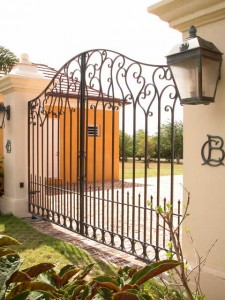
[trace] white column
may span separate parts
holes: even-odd
[[[201,150],[203,145],[207,140],[207,134],[221,137],[225,142],[225,62],[223,61],[221,73],[221,78],[218,87],[215,103],[208,105],[184,106],[184,185],[191,195],[191,199],[189,211],[190,215],[183,227],[183,250],[186,258],[191,266],[195,267],[195,256],[193,247],[190,243],[185,232],[185,228],[189,228],[193,238],[195,246],[201,256],[209,249],[216,239],[218,240],[208,256],[206,262],[205,266],[202,270],[201,284],[207,300],[225,300],[225,219],[224,215],[225,211],[225,165],[221,165],[216,167],[212,167],[203,164],[203,160],[201,156]],[[157,15],[164,21],[168,22],[171,27],[183,32],[184,40],[188,35],[187,31],[191,25],[195,25],[199,36],[215,44],[221,52],[225,53],[225,41],[224,37],[225,19],[225,0],[164,0],[148,8],[149,12]],[[223,153],[219,150],[214,152],[215,158],[222,157]],[[225,144],[222,149],[225,151]],[[187,198],[186,193],[183,198]]]
[[[28,146],[28,101],[38,96],[42,92],[49,82],[49,79],[44,78],[42,74],[38,72],[37,68],[29,62],[27,55],[23,55],[20,63],[7,75],[0,79],[0,92],[3,96],[4,100],[4,105],[10,105],[11,113],[10,120],[5,120],[4,139],[3,148],[4,146],[4,196],[0,200],[0,211],[4,214],[10,213],[16,216],[21,217],[29,216],[28,209],[28,154],[27,150]],[[11,152],[7,152],[5,147],[7,142],[11,144]]]

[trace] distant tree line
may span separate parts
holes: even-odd
[[[172,135],[173,133],[174,147],[174,157],[178,164],[183,157],[183,123],[180,121],[176,121],[173,128],[170,122],[163,124],[160,131],[160,141],[158,133],[151,136],[147,135],[143,129],[137,130],[135,137],[125,132],[120,131],[120,159],[124,158],[125,162],[129,157],[134,157],[140,160],[143,158],[148,160],[157,159],[158,157],[163,158],[167,160],[171,160],[172,156]]]

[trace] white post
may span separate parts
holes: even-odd
[[[205,264],[201,271],[201,286],[207,300],[225,300],[225,219],[224,215],[225,211],[225,187],[224,183],[225,175],[225,160],[224,158],[225,146],[218,137],[225,141],[225,62],[223,61],[221,72],[221,78],[218,87],[215,103],[208,105],[190,105],[184,106],[184,185],[191,194],[191,200],[189,210],[190,215],[183,227],[183,252],[189,264],[193,267],[195,266],[195,255],[193,247],[189,241],[185,230],[185,226],[189,228],[193,238],[195,247],[202,257],[217,239],[218,240],[208,256]],[[167,21],[171,27],[183,32],[184,38],[188,37],[188,30],[191,25],[196,26],[198,35],[203,38],[215,44],[221,52],[225,53],[225,42],[224,38],[225,18],[225,0],[200,0],[196,1],[192,0],[164,0],[148,8],[148,11],[159,16],[162,20]],[[204,150],[206,158],[212,157],[218,161],[222,158],[224,165],[213,167],[205,164],[201,152],[204,143],[206,146]],[[206,143],[208,139],[207,135],[212,135],[217,144],[212,144],[215,148],[212,153],[208,143]],[[188,198],[186,193],[184,198]]]
[[[7,75],[0,79],[0,92],[3,96],[5,106],[10,105],[11,113],[10,120],[5,120],[4,139],[3,145],[4,149],[4,196],[0,200],[0,209],[1,213],[6,214],[10,213],[18,217],[24,217],[29,216],[28,209],[28,154],[27,150],[28,146],[27,142],[28,138],[28,101],[31,100],[37,96],[42,92],[49,82],[49,79],[44,78],[42,74],[38,72],[37,67],[30,63],[27,54],[22,54],[20,63]],[[9,147],[6,150],[6,143]]]

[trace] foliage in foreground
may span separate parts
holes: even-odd
[[[91,264],[84,268],[80,268],[76,265],[67,265],[61,269],[58,274],[54,270],[54,265],[50,263],[43,263],[21,270],[22,261],[18,253],[14,250],[8,247],[8,246],[21,244],[17,240],[9,236],[0,235],[0,268],[1,272],[0,281],[0,300],[47,299],[66,299],[70,300],[77,299],[87,300],[96,299],[132,300],[145,299],[155,299],[150,294],[145,292],[143,288],[144,283],[166,271],[178,266],[182,263],[174,260],[165,260],[160,262],[152,263],[138,270],[131,267],[126,267],[119,270],[117,276],[113,277],[105,275],[98,276],[92,279],[87,277],[95,264]]]

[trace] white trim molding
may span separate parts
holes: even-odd
[[[225,0],[167,0],[163,0],[153,5],[148,7],[148,12],[152,14],[156,15],[162,20],[169,23],[169,26],[182,32],[187,31],[190,26],[193,25],[197,26],[197,27],[220,20],[225,19]]]

